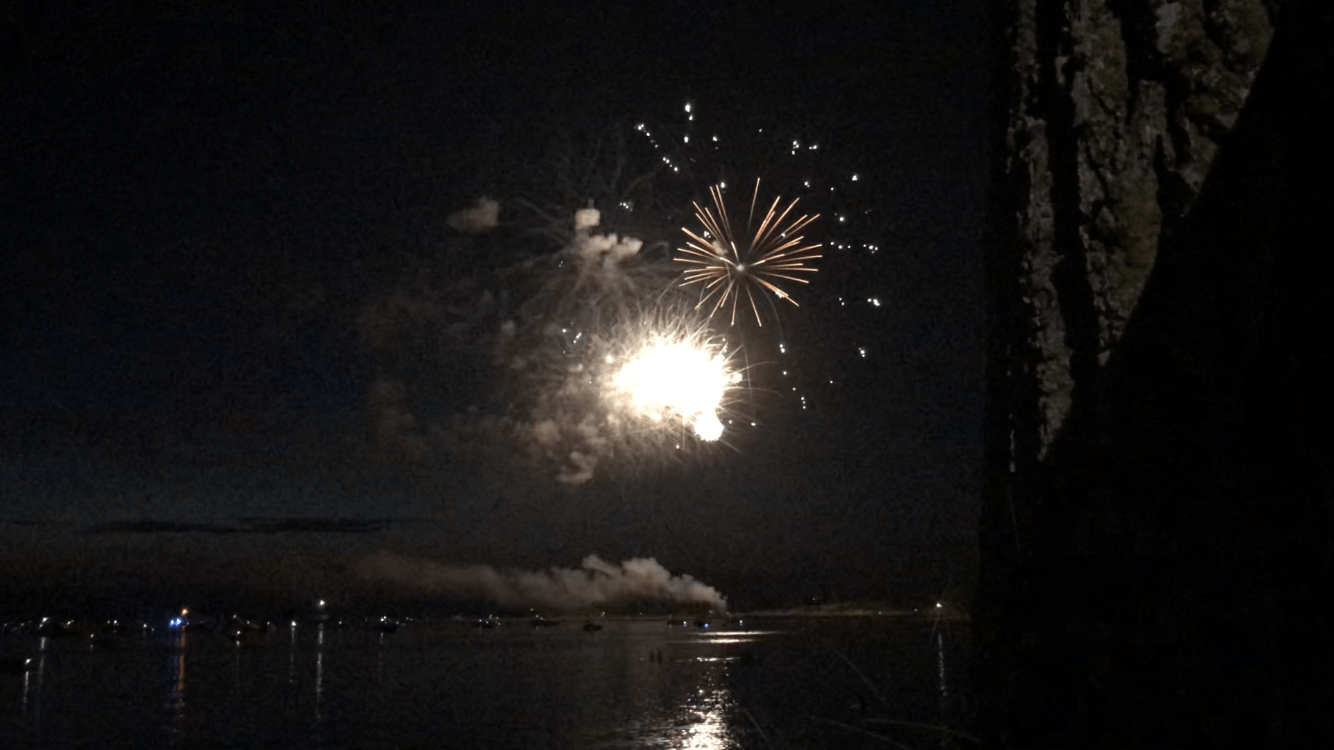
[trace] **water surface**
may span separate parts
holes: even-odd
[[[21,634],[4,636],[0,654],[33,659],[27,670],[0,675],[0,747],[263,747],[624,748],[840,748],[908,746],[913,748],[970,746],[961,736],[926,727],[957,729],[966,709],[967,632],[961,622],[871,617],[759,617],[701,627],[693,623],[669,625],[663,618],[599,619],[600,630],[585,629],[583,619],[537,629],[525,620],[507,620],[491,630],[460,622],[410,622],[391,635],[364,625],[283,623],[267,634],[248,636],[238,644],[219,631],[166,629],[127,635],[108,646],[81,635],[58,638]]]

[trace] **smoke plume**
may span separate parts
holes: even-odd
[[[673,575],[653,558],[633,558],[616,565],[593,555],[585,557],[579,569],[554,568],[544,571],[499,570],[489,566],[451,567],[431,560],[384,553],[364,560],[357,568],[363,578],[392,582],[432,593],[472,597],[494,601],[507,608],[534,607],[556,609],[575,609],[591,605],[650,599],[683,603],[707,602],[714,610],[726,611],[726,600],[717,590],[687,575]]]

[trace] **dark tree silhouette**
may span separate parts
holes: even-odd
[[[1238,0],[1172,3],[1024,0],[995,5],[1002,34],[997,169],[988,257],[990,304],[987,451],[977,603],[979,732],[996,747],[1312,747],[1329,745],[1331,516],[1330,259],[1320,222],[1330,215],[1330,11],[1317,3]]]

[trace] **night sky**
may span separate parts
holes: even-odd
[[[590,552],[611,560],[643,556],[712,584],[743,604],[860,597],[914,602],[967,588],[974,574],[984,367],[981,245],[988,164],[988,36],[980,3],[887,2],[814,10],[812,4],[719,4],[690,12],[590,4],[574,9],[516,3],[374,3],[375,10],[288,13],[197,1],[149,18],[122,19],[112,5],[75,23],[22,19],[0,31],[0,306],[0,535],[31,572],[114,558],[127,572],[188,551],[222,560],[302,558],[328,577],[378,551],[450,565],[574,566]],[[567,205],[563,188],[597,139],[623,138],[630,170],[656,168],[653,204],[621,218],[650,242],[684,243],[680,228],[715,180],[754,181],[824,214],[808,233],[826,245],[819,272],[771,322],[747,341],[758,389],[742,406],[756,426],[667,462],[622,461],[580,487],[565,486],[502,440],[406,461],[382,444],[372,389],[393,368],[419,433],[448,432],[457,415],[504,412],[477,342],[448,339],[430,357],[390,356],[366,344],[367,310],[400,292],[468,318],[490,281],[525,258],[550,259],[561,245],[519,230],[525,205]],[[485,195],[500,201],[502,230],[488,238],[462,239],[445,218]],[[682,160],[683,173],[660,169],[663,155]],[[700,147],[703,135],[722,134],[718,147]]]

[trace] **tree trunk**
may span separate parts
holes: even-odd
[[[1282,746],[1329,739],[1331,518],[1330,255],[1317,222],[1330,215],[1331,14],[1322,4],[1252,0],[1021,0],[995,4],[1002,31],[998,148],[987,270],[990,309],[986,479],[980,535],[982,567],[977,598],[979,732],[999,747]]]

